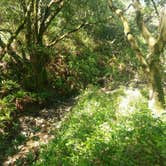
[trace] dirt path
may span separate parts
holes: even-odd
[[[30,156],[31,160],[36,160],[38,156],[39,146],[46,144],[52,139],[53,139],[55,135],[53,131],[58,127],[58,123],[60,123],[60,121],[64,116],[67,112],[69,112],[71,108],[74,103],[74,99],[70,99],[70,100],[63,102],[57,102],[57,100],[51,108],[45,108],[34,113],[34,112],[30,113],[26,115],[22,115],[18,118],[19,126],[20,130],[18,135],[12,140],[9,140],[14,142],[16,142],[14,147],[17,151],[13,154],[7,156],[2,165],[3,166],[28,165],[28,159]]]

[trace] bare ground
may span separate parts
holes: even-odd
[[[7,155],[2,156],[1,158],[3,162],[2,161],[2,166],[9,166],[22,165],[27,166],[25,165],[30,165],[28,158],[28,157],[32,157],[30,162],[37,159],[38,157],[39,151],[39,147],[44,144],[47,144],[50,140],[54,138],[55,134],[55,129],[59,126],[58,123],[60,123],[61,119],[66,115],[66,113],[70,111],[72,106],[74,103],[74,99],[70,99],[64,102],[56,101],[55,102],[50,108],[44,108],[40,110],[40,108],[37,112],[36,110],[26,111],[29,113],[23,114],[19,116],[16,124],[19,125],[17,132],[7,141],[5,143],[9,145],[7,145],[3,146],[8,148]]]

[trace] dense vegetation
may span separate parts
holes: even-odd
[[[122,1],[102,0],[98,1],[94,0],[84,0],[86,1],[72,0],[0,0],[0,19],[1,23],[0,28],[0,163],[2,163],[11,156],[18,152],[18,146],[25,143],[30,137],[23,134],[16,136],[23,125],[19,120],[22,116],[35,114],[36,117],[44,109],[53,108],[63,104],[70,99],[75,101],[72,106],[71,111],[67,113],[64,112],[62,117],[58,115],[58,122],[55,128],[52,132],[55,137],[50,143],[39,149],[36,155],[30,152],[27,155],[25,160],[18,160],[13,164],[18,165],[86,165],[126,165],[131,166],[139,165],[143,166],[150,165],[165,165],[166,148],[165,103],[166,65],[165,61],[166,29],[166,9],[164,0],[140,0]]]
[[[131,94],[131,100],[126,111],[116,109],[119,102],[118,96],[121,94],[124,98],[127,97],[122,88],[111,94],[106,94],[92,87],[86,90],[81,96],[77,104],[72,111],[62,123],[58,132],[56,132],[56,138],[46,147],[42,151],[40,161],[33,165],[71,165],[79,166],[80,165],[110,165],[114,166],[125,165],[131,166],[138,165],[147,165],[151,166],[155,165],[164,165],[165,161],[165,149],[166,145],[165,143],[166,125],[158,118],[153,118],[150,113],[150,111],[147,107],[147,100],[142,97],[138,97],[136,102],[133,99]],[[132,111],[130,114],[129,111],[132,105]]]

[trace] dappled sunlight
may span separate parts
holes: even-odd
[[[166,114],[166,109],[163,110],[163,109],[160,104],[161,103],[156,103],[155,99],[154,98],[148,101],[148,106],[150,110],[151,110],[154,117],[160,117],[165,114]]]
[[[71,105],[70,107],[72,101],[70,99],[70,102],[66,102],[59,106],[52,106],[52,108],[44,108],[40,110],[32,112],[26,115],[22,115],[17,119],[19,124],[16,126],[14,130],[17,130],[18,133],[14,133],[17,134],[13,139],[11,146],[7,147],[9,146],[4,145],[6,149],[6,150],[11,151],[9,155],[5,158],[4,165],[16,165],[16,163],[20,163],[22,166],[22,163],[27,164],[29,156],[30,154],[30,157],[33,161],[38,155],[39,151],[39,147],[45,144],[48,144],[51,139],[55,138],[54,131],[56,127],[57,130],[59,126],[60,127],[62,121],[60,121],[64,116],[66,114],[70,111],[71,107]]]
[[[163,110],[165,106],[166,65],[165,61],[166,51],[166,8],[162,9],[166,0],[116,0],[15,0],[0,0],[0,116],[0,165],[24,166],[153,166],[166,165],[166,130],[166,114]]]
[[[125,165],[129,162],[127,166],[134,165],[149,165],[153,162],[158,163],[158,156],[155,151],[158,149],[160,153],[160,162],[164,160],[163,151],[164,144],[163,139],[158,137],[158,134],[163,135],[164,128],[162,121],[153,118],[147,108],[147,104],[140,104],[143,101],[141,93],[136,89],[125,89],[123,94],[121,88],[118,93],[111,93],[107,94],[98,89],[90,87],[90,89],[86,89],[84,93],[81,94],[77,103],[73,108],[71,112],[62,124],[57,133],[57,137],[43,149],[39,161],[34,164],[43,166],[46,162],[50,166],[53,162],[56,166],[60,163],[65,163],[65,165],[73,165],[77,166],[82,165]],[[125,107],[125,112],[120,112],[119,108],[124,108],[125,101],[130,109],[129,114],[127,111],[127,107]],[[122,103],[118,104],[119,98]],[[137,102],[141,106],[137,107]],[[117,115],[116,109],[119,111]],[[155,142],[160,144],[153,143]]]
[[[135,111],[136,104],[140,102],[143,98],[142,94],[141,94],[139,89],[126,88],[125,90],[124,88],[124,95],[119,97],[119,106],[117,112],[120,115],[128,115],[132,113],[133,113],[134,109]]]

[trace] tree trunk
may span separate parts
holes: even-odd
[[[141,51],[137,37],[133,34],[130,27],[129,22],[124,15],[123,11],[115,7],[112,0],[108,0],[110,9],[119,17],[123,24],[124,29],[124,33],[127,38],[139,61],[142,66],[142,68],[146,75],[149,83],[148,85],[150,89],[150,94],[149,107],[156,115],[163,112],[165,108],[165,104],[164,93],[162,82],[162,75],[161,73],[162,67],[160,63],[160,55],[163,51],[164,48],[166,44],[166,8],[163,8],[161,15],[160,23],[159,28],[159,34],[157,38],[154,38],[153,36],[148,29],[143,19],[142,8],[141,4],[139,0],[133,0],[132,4],[136,11],[136,19],[137,25],[140,31],[148,46],[149,52],[148,56],[145,59],[144,53]]]
[[[149,66],[149,76],[148,74],[149,82],[149,88],[150,92],[149,97],[149,108],[153,110],[152,111],[156,113],[157,114],[158,114],[162,113],[165,108],[165,104],[164,93],[162,81],[162,76],[160,67],[161,67],[159,60],[152,60]]]
[[[38,48],[34,48],[33,53],[32,55],[31,53],[31,57],[30,60],[32,68],[31,67],[32,73],[33,84],[34,90],[39,91],[43,89],[47,83],[47,76],[46,65],[48,61],[49,57],[49,55],[45,53],[44,49],[46,48],[39,47]]]

